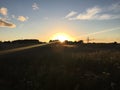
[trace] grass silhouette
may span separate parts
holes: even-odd
[[[50,44],[52,45],[48,45],[27,50],[10,54],[0,56],[0,73],[1,71],[0,78],[0,86],[1,90],[9,89],[16,90],[67,90],[119,90],[120,88],[120,45],[118,44],[113,45],[109,44],[91,44],[73,45],[73,47],[65,46],[67,45],[57,44]]]

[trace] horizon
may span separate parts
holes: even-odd
[[[90,41],[87,41],[87,39],[85,40],[73,40],[75,41],[70,40],[66,40],[62,41],[58,39],[50,39],[50,40],[46,42],[47,41],[42,41],[38,39],[16,39],[14,40],[10,40],[0,41],[0,43],[5,43],[6,42],[11,43],[15,41],[19,41],[20,40],[21,41],[28,40],[32,41],[30,40],[36,40],[34,41],[38,40],[38,42],[47,43],[48,43],[52,42],[57,41],[61,43],[65,43],[66,41],[71,42],[73,43],[78,42],[80,41],[81,43],[81,41],[86,44],[90,44],[88,43],[94,44],[92,43],[96,44],[100,43],[107,44],[108,43],[109,44],[113,43],[118,44],[120,44],[120,42],[115,41],[107,42],[97,42],[91,41],[91,38]],[[89,37],[88,36],[88,38],[89,38]]]
[[[0,41],[11,41],[21,39],[37,39],[40,41],[49,42],[49,40],[54,39],[61,39],[62,42],[66,39],[70,41],[77,41],[81,40],[85,41],[88,37],[93,40],[91,42],[99,43],[100,42],[108,43],[111,42],[116,42],[120,43],[120,1],[118,0],[105,0],[107,1],[102,0],[98,1],[99,0],[83,0],[85,1],[79,0],[50,0],[52,1],[46,0],[27,0],[23,1],[19,0],[15,0],[9,1],[10,0],[6,0],[4,1],[0,1]],[[61,33],[58,35],[56,34]]]

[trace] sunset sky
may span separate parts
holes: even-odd
[[[72,38],[74,38],[71,40],[82,40],[80,39],[86,40],[87,37],[93,39],[93,42],[111,42],[115,41],[120,42],[120,0],[0,0],[0,41],[10,40],[23,39],[38,39],[41,41],[48,41],[57,33],[64,33],[68,35]]]

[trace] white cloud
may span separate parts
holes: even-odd
[[[38,10],[39,9],[39,5],[37,3],[33,3],[32,7],[34,11],[35,10]]]
[[[6,16],[8,11],[7,8],[3,7],[1,8],[0,9],[0,14],[1,14],[5,16]]]
[[[5,21],[0,19],[0,27],[6,27],[11,28],[15,28],[17,26],[15,24],[8,22]]]
[[[106,20],[111,18],[111,15],[106,14],[102,14],[104,15],[98,16],[98,19],[102,20]]]
[[[79,14],[76,18],[76,19],[83,20],[88,20],[95,19],[96,18],[96,14],[99,13],[100,13],[101,9],[97,7],[95,7],[88,9],[85,13]]]
[[[77,14],[77,12],[73,11],[72,11],[67,15],[66,14],[65,18],[69,18]]]
[[[24,22],[28,20],[30,18],[28,17],[20,16],[19,15],[17,19],[22,22]]]
[[[107,20],[116,19],[120,19],[120,13],[115,14],[113,13],[112,12],[112,11],[108,13],[108,11],[104,8],[95,7],[87,9],[85,12],[79,14],[75,17],[69,17],[66,19],[71,20]],[[115,4],[113,5],[112,5],[110,10],[120,9],[118,8],[120,8],[119,4]],[[106,14],[105,11],[104,10],[106,10]]]

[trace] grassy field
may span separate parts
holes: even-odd
[[[120,90],[120,45],[118,44],[113,45],[109,44],[91,44],[71,45],[53,44],[51,45],[43,46],[41,47],[32,49],[25,51],[18,52],[6,55],[0,56],[0,90],[9,90],[7,89],[14,90]]]

